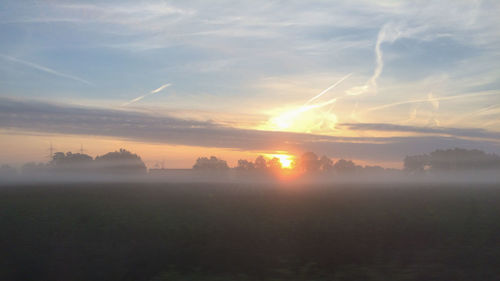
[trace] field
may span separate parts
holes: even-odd
[[[187,280],[466,280],[500,280],[500,185],[467,186],[408,185],[392,186],[357,186],[353,185],[288,187],[284,186],[259,186],[236,184],[49,184],[45,185],[0,186],[0,280],[94,280],[132,280],[136,281]]]

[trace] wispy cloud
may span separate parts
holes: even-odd
[[[334,88],[348,78],[353,74],[351,73],[343,77],[339,80],[321,92],[317,95],[308,100],[304,105],[307,105],[313,101],[319,98],[329,91]]]
[[[94,84],[82,78],[72,75],[60,72],[50,68],[31,62],[30,62],[16,58],[11,56],[0,54],[0,57],[6,60],[10,61],[27,66],[34,69],[51,74],[57,76],[65,78],[84,83],[88,85],[94,85]]]
[[[500,95],[500,93],[496,91],[491,91],[487,92],[483,92],[466,94],[449,96],[439,97],[433,97],[432,95],[425,98],[419,99],[415,99],[400,101],[373,107],[367,109],[366,112],[379,110],[397,106],[415,103],[429,102],[433,104],[433,106],[438,106],[437,102],[441,101],[450,100],[454,100],[468,98],[473,98],[483,96],[496,95]]]
[[[394,1],[348,0],[334,1],[312,0],[305,4],[301,1],[290,1],[285,5],[280,1],[161,1],[120,1],[119,5],[113,1],[48,1],[24,2],[7,0],[0,14],[0,28],[5,37],[1,45],[5,54],[31,54],[18,56],[38,62],[50,60],[52,54],[59,53],[67,66],[57,70],[77,69],[90,81],[99,81],[103,87],[91,93],[82,88],[73,98],[111,100],[115,104],[122,104],[115,93],[129,93],[135,83],[149,86],[165,76],[175,80],[178,97],[172,96],[171,105],[187,109],[215,110],[222,108],[251,114],[265,112],[277,113],[294,105],[298,107],[312,97],[311,104],[327,97],[335,98],[335,116],[321,110],[308,110],[313,126],[327,116],[333,125],[338,115],[339,122],[346,122],[364,110],[395,109],[391,114],[371,114],[368,120],[358,115],[359,121],[382,122],[398,122],[407,116],[407,111],[394,106],[421,102],[416,118],[421,120],[429,102],[442,120],[489,105],[487,98],[453,108],[443,106],[438,98],[487,89],[498,89],[498,66],[500,62],[500,1]],[[257,94],[252,87],[267,77],[286,77],[296,79],[280,89],[261,88]],[[320,85],[329,85],[332,77],[345,75],[354,72],[340,87],[321,92]],[[12,75],[4,88],[15,89],[24,83]],[[446,80],[427,83],[426,78],[446,75]],[[12,72],[0,66],[0,76],[5,78]],[[149,93],[126,102],[133,104],[146,97]],[[467,126],[485,126],[486,122],[469,122]],[[46,93],[58,92],[65,89],[41,89]],[[133,77],[138,79],[115,79],[118,77]],[[379,93],[378,97],[361,93]],[[205,93],[217,98],[215,103]],[[305,130],[310,130],[310,124],[304,124]],[[323,108],[331,109],[333,103]],[[424,97],[430,91],[432,96]]]
[[[152,91],[146,94],[133,99],[127,102],[122,104],[122,106],[127,106],[131,104],[139,101],[143,99],[148,96],[155,94],[172,85],[169,83],[167,83]]]
[[[419,133],[439,135],[447,135],[457,137],[463,137],[480,138],[489,139],[500,143],[500,132],[494,132],[483,129],[475,128],[459,128],[437,127],[432,127],[412,126],[392,124],[380,123],[342,123],[337,126],[351,130],[372,131],[397,132],[402,132]]]
[[[377,88],[377,81],[382,73],[384,66],[383,54],[382,49],[382,44],[386,42],[392,43],[401,38],[410,36],[421,31],[422,28],[414,28],[413,30],[409,29],[402,24],[396,24],[391,22],[383,25],[378,34],[374,50],[376,66],[372,75],[364,85],[360,86],[353,87],[345,92],[348,95],[355,96],[363,94],[367,92],[376,92]]]

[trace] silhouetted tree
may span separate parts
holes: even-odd
[[[198,170],[208,170],[223,171],[229,169],[229,168],[226,161],[218,158],[214,156],[209,157],[211,158],[203,157],[201,157],[197,159],[196,163],[194,164],[193,169]]]
[[[353,161],[349,160],[339,159],[334,165],[334,170],[339,173],[351,173],[356,171],[356,166]]]
[[[406,156],[404,160],[404,169],[411,172],[420,172],[426,170],[427,166],[432,171],[448,171],[471,170],[500,169],[500,156],[493,154],[488,154],[480,150],[469,150],[458,148],[453,149],[443,150],[436,150],[428,154],[410,156]]]
[[[119,151],[111,152],[95,158],[95,166],[101,171],[106,173],[119,174],[146,174],[147,169],[144,163],[140,157],[136,154],[134,154],[124,149],[120,149]]]
[[[51,161],[49,162],[49,166],[57,171],[72,172],[80,172],[87,171],[90,169],[92,169],[93,159],[90,155],[82,154],[78,153],[74,154],[68,151],[65,155],[63,152],[56,152],[53,156]]]
[[[316,154],[312,152],[306,152],[300,157],[298,165],[299,169],[305,172],[317,172],[320,168],[321,163]]]
[[[455,148],[456,149],[440,150],[436,150],[430,153],[430,162],[431,170],[438,171],[465,170],[474,170],[487,169],[500,168],[500,156],[493,154],[486,154],[485,152],[478,150],[470,150]]]
[[[241,159],[237,161],[239,162],[238,163],[236,168],[235,166],[235,169],[240,170],[248,171],[256,169],[255,168],[254,163],[251,162],[247,160]]]
[[[281,163],[278,158],[274,157],[268,161],[268,168],[272,171],[276,171],[281,169],[282,167]]]
[[[333,169],[333,161],[329,158],[327,156],[323,155],[319,160],[319,162],[320,170],[325,172]]]
[[[256,159],[254,163],[255,168],[259,170],[266,170],[267,168],[267,162],[265,158],[261,155],[259,155]]]
[[[406,171],[413,172],[423,172],[429,164],[429,160],[430,160],[428,155],[416,155],[414,156],[406,156],[404,160],[404,168]]]

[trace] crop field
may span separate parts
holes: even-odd
[[[59,184],[0,186],[0,281],[29,280],[129,280],[140,281],[183,280],[459,280],[500,280],[500,185],[434,185],[430,184],[306,186],[231,184]]]

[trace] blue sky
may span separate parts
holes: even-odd
[[[479,129],[494,133],[500,131],[500,3],[496,1],[58,1],[12,1],[0,0],[0,97],[11,99],[115,110],[139,111],[151,115],[212,122],[221,126],[249,130],[282,131],[340,137],[400,137],[427,136],[430,132],[421,128]],[[493,152],[498,152],[498,142],[478,136],[453,136],[468,141],[473,139]],[[306,102],[346,76],[339,84],[305,107]],[[11,123],[3,126],[4,130],[36,130]],[[389,130],[380,123],[405,126],[405,130]],[[373,124],[362,129],[341,125],[354,123]],[[154,90],[166,84],[171,85],[151,95]],[[126,103],[147,94],[137,102]]]

